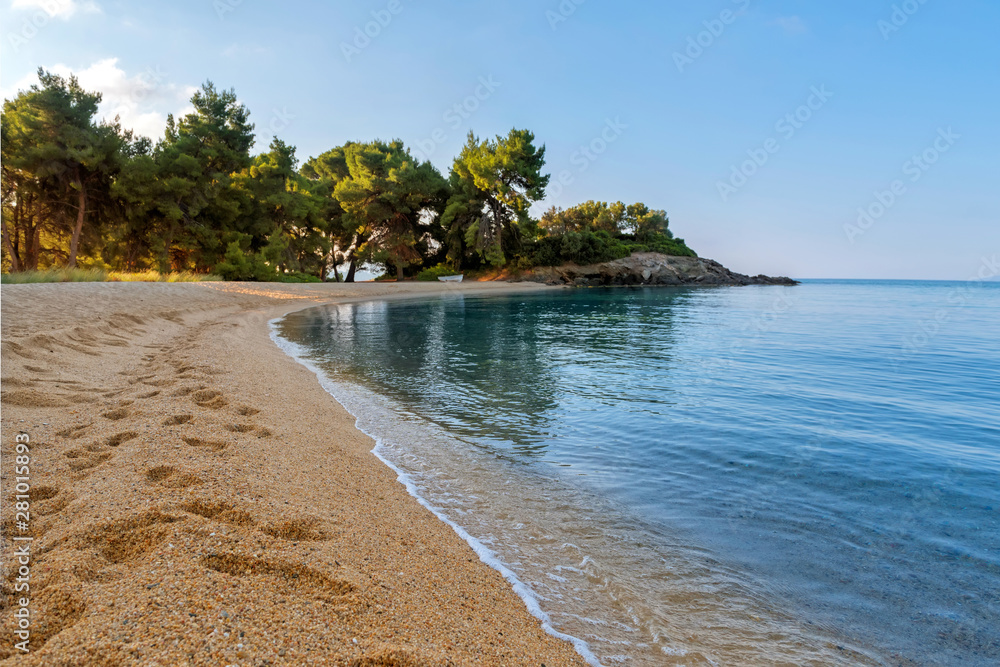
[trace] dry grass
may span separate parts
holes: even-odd
[[[0,278],[0,282],[7,284],[51,283],[70,282],[187,282],[222,281],[221,277],[209,274],[199,274],[188,272],[161,273],[154,270],[131,272],[108,271],[101,269],[48,269],[13,273],[4,273]]]

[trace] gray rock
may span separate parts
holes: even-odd
[[[556,267],[539,267],[522,276],[520,280],[553,284],[568,284],[580,286],[731,286],[754,285],[796,285],[800,283],[787,277],[749,276],[733,272],[713,260],[703,258],[670,256],[657,253],[642,252],[634,254],[630,257],[599,264],[584,266],[569,264]]]

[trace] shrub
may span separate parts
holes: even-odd
[[[457,275],[459,272],[449,265],[442,263],[436,266],[427,268],[420,271],[416,277],[417,281],[436,281],[439,277],[446,276]]]
[[[291,273],[280,274],[276,277],[277,282],[288,283],[318,283],[322,282],[321,278],[314,275],[300,272],[289,272]]]
[[[240,241],[232,241],[228,246],[223,261],[214,266],[214,271],[226,280],[237,281],[272,281],[277,280],[277,275],[275,270],[267,264],[261,254],[243,250]]]

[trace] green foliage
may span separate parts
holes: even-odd
[[[530,264],[536,266],[551,266],[567,263],[574,263],[583,265],[600,263],[628,257],[632,252],[628,245],[619,239],[611,236],[607,231],[596,231],[568,232],[558,236],[549,236],[539,239],[530,258]]]
[[[589,201],[566,210],[552,208],[543,215],[539,227],[545,235],[538,239],[534,253],[530,257],[530,263],[538,266],[555,265],[565,262],[584,264],[600,263],[626,257],[635,252],[655,252],[678,256],[697,256],[682,240],[673,237],[665,211],[652,209],[641,203],[626,205],[621,202],[610,203]]]
[[[421,263],[423,258],[416,248],[418,241],[433,220],[447,196],[447,183],[433,165],[413,158],[400,141],[388,142],[377,141],[364,144],[348,143],[343,149],[348,174],[335,185],[334,196],[344,211],[345,227],[353,230],[358,258],[395,266],[400,277],[404,267]]]
[[[30,281],[59,280],[196,279],[211,274],[230,280],[317,282],[332,273],[340,280],[339,266],[348,262],[347,282],[361,263],[381,264],[397,278],[417,275],[422,281],[461,271],[483,271],[567,262],[594,263],[623,257],[639,249],[693,256],[682,240],[672,237],[666,213],[640,204],[588,202],[567,210],[552,209],[538,222],[529,215],[530,206],[543,199],[550,177],[544,173],[545,150],[530,131],[517,129],[484,141],[470,133],[446,180],[432,164],[415,159],[401,141],[347,142],[299,165],[295,147],[275,137],[266,151],[253,156],[254,126],[235,93],[207,82],[190,98],[193,111],[178,119],[169,116],[163,136],[155,143],[96,117],[101,94],[83,90],[75,77],[62,78],[39,69],[39,83],[3,102],[2,124],[2,270]]]
[[[602,230],[614,235],[628,235],[641,242],[660,236],[672,237],[669,227],[669,220],[665,211],[651,209],[643,203],[627,205],[621,202],[610,203],[589,201],[566,210],[553,207],[543,215],[538,226],[548,234],[563,234],[567,232],[596,231]]]
[[[525,239],[534,238],[537,224],[528,215],[529,206],[543,198],[550,176],[540,173],[544,165],[545,147],[534,147],[534,136],[530,131],[513,129],[506,137],[498,136],[493,140],[479,140],[471,131],[460,155],[455,159],[450,179],[452,194],[440,222],[447,231],[448,259],[459,264],[472,252],[493,266],[504,265],[506,258],[520,251]]]
[[[277,279],[277,271],[269,265],[263,253],[250,251],[245,247],[249,238],[245,237],[241,240],[234,240],[228,244],[223,260],[217,264],[214,271],[225,280],[244,281],[273,281]]]
[[[435,266],[424,269],[416,275],[416,279],[419,281],[437,281],[439,277],[456,275],[461,272],[456,271],[452,266],[443,263]]]
[[[122,132],[117,123],[97,124],[95,119],[101,94],[84,92],[75,77],[64,78],[38,69],[39,82],[3,104],[1,149],[3,242],[4,264],[14,271],[31,270],[64,263],[69,268],[75,267],[81,251],[98,244],[100,231],[94,219],[111,208],[110,185],[120,169],[123,145],[131,140],[131,134]]]

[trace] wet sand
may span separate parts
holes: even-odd
[[[501,575],[484,564],[464,541],[412,498],[389,469],[370,454],[374,443],[354,428],[354,419],[321,388],[315,376],[286,355],[268,338],[268,320],[313,304],[380,298],[411,298],[447,291],[502,293],[548,289],[542,286],[505,283],[308,285],[81,283],[2,287],[3,630],[0,651],[4,664],[49,665],[189,664],[194,665],[334,664],[339,665],[585,665],[570,645],[545,633]],[[30,654],[14,649],[14,613],[20,597],[14,549],[30,543]],[[30,522],[26,532],[15,524],[14,449],[19,431],[30,436]]]

